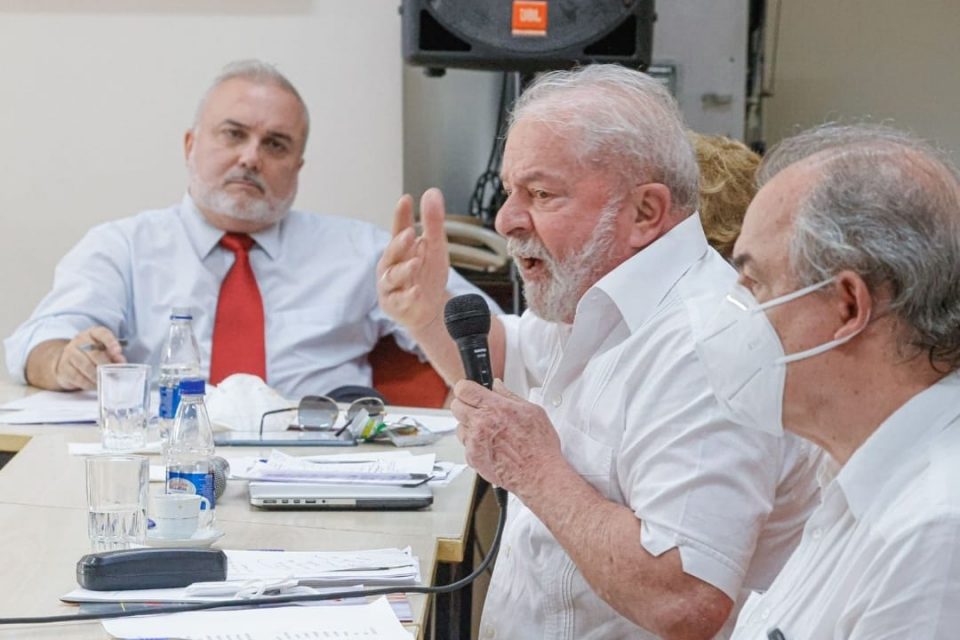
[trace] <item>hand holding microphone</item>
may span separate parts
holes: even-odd
[[[444,315],[448,331],[458,346],[467,378],[487,388],[482,389],[461,380],[454,388],[455,399],[450,408],[460,424],[458,435],[465,447],[467,461],[480,475],[490,482],[520,495],[550,459],[563,458],[557,433],[543,409],[513,394],[499,380],[494,385],[487,336],[490,326],[490,313],[483,296],[468,294],[448,300]]]

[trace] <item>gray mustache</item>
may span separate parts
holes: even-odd
[[[240,173],[228,175],[224,182],[226,184],[232,182],[247,182],[253,184],[262,191],[266,193],[266,187],[262,180],[255,174],[251,172],[243,172],[245,173]]]

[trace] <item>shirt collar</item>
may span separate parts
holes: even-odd
[[[258,245],[271,260],[275,260],[279,253],[281,227],[286,219],[286,215],[280,222],[271,225],[265,229],[251,235]]]
[[[605,276],[593,286],[605,293],[617,306],[631,332],[638,329],[654,311],[659,303],[688,269],[706,253],[708,246],[698,213],[696,212]]]
[[[880,495],[882,487],[896,475],[892,471],[912,452],[923,450],[924,444],[947,426],[960,412],[960,372],[955,372],[946,376],[935,384],[912,397],[881,424],[854,453],[836,475],[836,481],[845,497],[851,513],[859,519]]]
[[[197,207],[188,192],[183,198],[180,209],[182,220],[187,232],[188,238],[201,260],[205,259],[218,244],[225,233],[209,223]],[[271,260],[275,259],[279,252],[282,221],[256,233],[250,234],[257,244]]]

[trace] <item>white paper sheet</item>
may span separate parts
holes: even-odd
[[[82,410],[92,408],[95,412],[97,408],[97,393],[94,389],[89,391],[62,392],[50,391],[39,391],[30,395],[0,405],[1,410],[29,410],[34,409],[57,408]]]
[[[0,423],[11,424],[63,424],[96,423],[99,413],[96,390],[71,392],[41,391],[19,399],[0,405]],[[151,393],[151,408],[147,415],[155,415],[159,404],[159,392],[154,389]]]
[[[70,407],[62,407],[52,406],[43,408],[25,409],[13,411],[0,411],[0,423],[15,425],[42,424],[95,424],[98,417],[98,409],[95,401],[93,408],[89,409]]]
[[[395,410],[391,410],[387,416],[388,422],[399,421],[402,417],[406,416],[414,418],[422,424],[428,429],[436,433],[447,433],[455,430],[458,424],[457,420],[451,415],[441,415],[410,413],[405,413]]]
[[[440,487],[449,485],[457,476],[467,468],[467,464],[461,464],[443,461],[438,461],[435,465],[433,476],[428,484],[433,487]]]
[[[404,629],[384,597],[370,604],[350,607],[282,607],[224,611],[205,611],[102,621],[103,627],[110,634],[119,638],[172,637],[190,640],[274,640],[366,637],[384,640],[410,640],[413,636]]]
[[[227,576],[228,580],[241,580],[283,578],[292,578],[307,586],[326,586],[338,584],[403,584],[412,585],[420,583],[419,561],[412,554],[410,549],[399,548],[342,552],[286,552],[231,550],[225,551],[228,561]]]
[[[81,588],[77,588],[60,597],[61,601],[71,603],[107,603],[112,602],[121,603],[194,603],[213,602],[233,599],[233,596],[207,596],[187,595],[187,588],[152,589],[113,591],[94,591]],[[366,599],[362,597],[354,597],[347,599],[320,601],[310,604],[338,605],[343,604],[366,604]],[[335,587],[316,589],[317,593],[345,590],[352,587]]]
[[[118,453],[117,451],[111,450],[105,450],[100,442],[84,442],[82,443],[72,442],[68,444],[68,454],[74,456],[86,456],[99,455],[105,453]],[[126,450],[121,453],[127,454],[145,454],[143,455],[158,454],[161,452],[161,441],[157,440],[158,441],[148,442],[144,446],[134,450]]]
[[[267,459],[256,459],[246,465],[231,465],[231,475],[236,478],[267,481],[346,483],[387,484],[401,484],[424,480],[432,474],[436,458],[435,454],[413,455],[407,451],[372,453],[335,454],[327,456],[296,457],[274,450]]]
[[[60,597],[61,601],[74,604],[95,603],[99,604],[112,603],[136,604],[141,603],[200,603],[231,599],[227,597],[186,595],[186,588],[112,591],[95,591],[78,588]],[[413,623],[413,611],[411,602],[405,593],[397,593],[386,596],[397,618],[404,623]],[[354,606],[365,605],[369,602],[365,596],[356,596],[343,599],[294,602],[288,604],[299,606]],[[346,586],[340,585],[333,587],[312,589],[317,593],[365,589],[365,584]]]

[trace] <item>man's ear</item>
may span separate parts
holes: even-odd
[[[194,141],[194,132],[192,128],[186,131],[184,135],[184,156],[185,160],[188,160],[191,152]]]
[[[630,192],[631,212],[633,216],[630,229],[630,246],[636,249],[642,249],[657,239],[673,226],[674,222],[671,215],[672,209],[672,197],[669,189],[666,185],[658,183],[647,183],[635,186]]]
[[[846,270],[836,275],[834,285],[837,296],[836,306],[843,324],[838,328],[834,335],[834,339],[844,338],[862,332],[869,322],[873,313],[874,299],[866,283],[860,275],[852,271]]]

